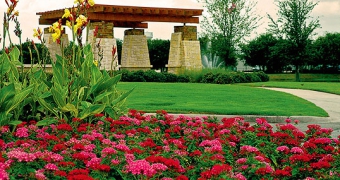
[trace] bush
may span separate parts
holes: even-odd
[[[262,71],[257,72],[253,73],[255,74],[260,78],[262,82],[266,82],[269,81],[269,76]]]
[[[157,72],[152,70],[147,70],[149,71],[145,71],[144,74],[144,78],[146,81],[147,82],[165,82],[166,80],[166,78],[164,74],[160,73]]]
[[[177,75],[171,73],[163,72],[161,73],[163,74],[165,78],[165,82],[177,82]]]
[[[227,84],[237,83],[264,82],[269,80],[269,76],[262,72],[246,73],[242,72],[222,71],[221,70],[217,71],[207,71],[205,70],[200,73],[198,71],[194,71],[194,73],[190,72],[186,72],[182,74],[178,75],[166,72],[158,73],[152,70],[142,71],[143,70],[135,71],[122,70],[114,73],[117,74],[122,74],[122,81],[129,82],[181,82],[204,83]]]

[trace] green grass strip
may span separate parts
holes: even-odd
[[[322,109],[316,106],[308,101],[286,93],[258,88],[243,86],[208,84],[182,83],[143,83],[121,82],[117,84],[118,90],[126,91],[134,87],[137,87],[130,95],[127,100],[127,104],[128,108],[133,109],[142,110],[146,112],[154,112],[157,110],[165,110],[171,113],[203,113],[212,114],[235,115],[260,115],[283,116],[316,116],[325,117],[329,115]]]
[[[325,92],[329,93],[336,94],[340,95],[340,82],[281,82],[269,81],[269,82],[249,83],[244,83],[238,84],[236,85],[255,87],[275,87],[282,88],[301,89],[312,90],[316,91]]]

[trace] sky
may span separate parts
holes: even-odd
[[[38,21],[39,16],[36,15],[36,12],[41,12],[58,9],[72,7],[74,0],[20,0],[16,9],[20,11],[19,19],[23,32],[23,40],[28,39],[38,40],[33,38],[33,29],[48,27],[46,26],[39,26]],[[316,30],[318,36],[323,35],[327,32],[340,32],[340,0],[318,0],[319,4],[314,9],[311,15],[313,17],[319,17],[321,28]],[[204,4],[197,2],[197,0],[143,0],[145,1],[137,0],[95,0],[96,4],[123,5],[133,6],[156,7],[182,8],[199,9],[204,9]],[[251,35],[255,38],[257,34],[265,33],[268,26],[269,19],[267,17],[267,13],[276,19],[276,14],[278,9],[275,4],[275,0],[257,0],[258,2],[256,7],[254,7],[256,12],[263,17],[260,27]],[[149,23],[149,28],[145,30],[148,32],[153,32],[153,37],[159,39],[171,39],[171,34],[174,30],[174,26],[183,25],[176,23]],[[7,6],[4,0],[0,0],[0,19],[3,20],[3,14],[6,10]],[[115,27],[114,32],[115,37],[122,39],[125,29]],[[14,43],[19,42],[13,33],[11,36]],[[13,31],[14,27],[14,22],[11,22],[12,25],[10,31]],[[1,38],[3,34],[2,28],[0,28]],[[202,31],[198,24],[198,32]],[[317,2],[317,0],[312,1]]]

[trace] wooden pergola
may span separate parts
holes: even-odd
[[[159,22],[186,23],[199,23],[199,16],[201,16],[203,11],[202,9],[190,9],[168,8],[147,7],[129,6],[106,5],[102,4],[96,4],[88,10],[87,14],[91,21],[92,22],[99,22],[103,21],[108,22],[114,22],[114,27],[133,28],[148,28],[148,22]],[[40,16],[39,21],[39,25],[50,25],[57,21],[62,17],[64,13],[64,9],[60,9],[49,11],[35,13]]]

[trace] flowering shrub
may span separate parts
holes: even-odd
[[[224,118],[220,121],[209,117],[197,117],[193,118],[181,115],[175,118],[164,111],[158,111],[155,116],[145,116],[142,111],[130,110],[127,116],[122,116],[118,119],[113,119],[102,114],[96,114],[91,124],[75,117],[69,124],[64,120],[60,120],[56,123],[48,126],[38,127],[35,121],[21,124],[12,130],[7,126],[0,127],[1,138],[0,143],[0,179],[143,179],[181,180],[190,179],[301,179],[340,179],[340,172],[339,139],[330,138],[333,130],[322,128],[318,125],[309,125],[307,132],[302,132],[287,120],[285,124],[278,124],[275,133],[265,119],[259,118],[253,127],[241,117],[229,118]]]

